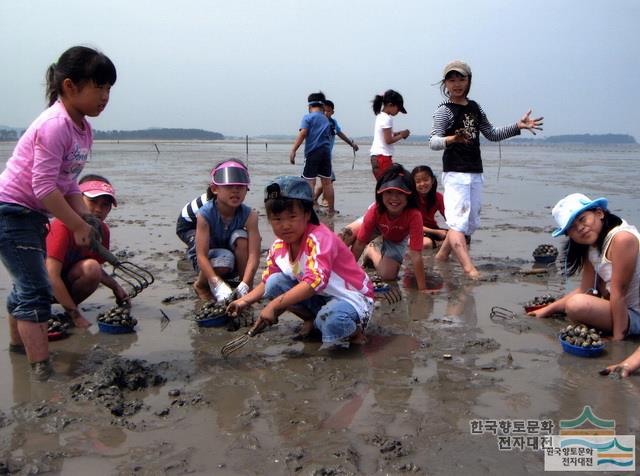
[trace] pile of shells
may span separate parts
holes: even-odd
[[[58,314],[52,315],[48,322],[48,333],[61,333],[65,334],[72,325],[70,319],[67,314]]]
[[[592,347],[598,347],[603,345],[600,335],[600,332],[593,328],[589,328],[583,324],[578,324],[576,325],[569,325],[565,328],[564,328],[560,334],[560,338],[568,343],[576,346],[585,348]]]
[[[137,323],[137,319],[131,317],[129,308],[117,306],[104,313],[99,314],[97,318],[98,322],[115,326],[130,327],[134,327]]]
[[[533,252],[533,257],[558,257],[558,249],[554,246],[550,244],[540,244]]]
[[[544,295],[535,297],[531,300],[525,303],[525,307],[534,307],[547,305],[552,303],[556,301],[555,297],[549,294]]]
[[[220,303],[216,303],[215,301],[209,301],[204,304],[198,312],[196,312],[195,317],[196,320],[204,320],[222,317],[222,316],[226,315],[226,305],[224,302]]]
[[[370,277],[370,279],[371,279],[374,291],[387,289],[388,285],[381,277],[376,274],[375,274]]]

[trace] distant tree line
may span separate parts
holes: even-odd
[[[18,131],[14,130],[6,129],[0,129],[0,141],[16,141],[19,137]]]
[[[220,133],[208,131],[200,129],[155,128],[154,129],[136,130],[120,130],[104,131],[94,130],[94,139],[99,140],[223,140],[225,136]]]

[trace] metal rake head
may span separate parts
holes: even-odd
[[[247,344],[249,340],[249,335],[245,333],[231,340],[224,345],[222,347],[220,351],[222,356],[226,358],[232,353],[238,350]]]
[[[155,279],[151,272],[144,268],[128,261],[121,261],[112,253],[108,250],[98,241],[94,239],[91,244],[92,249],[113,266],[113,276],[125,282],[131,289],[128,295],[132,298],[153,283]]]
[[[378,298],[384,298],[388,304],[395,304],[401,301],[402,297],[399,289],[395,286],[391,286],[388,290],[377,294]]]
[[[257,321],[252,328],[245,333],[227,342],[221,349],[221,354],[225,359],[232,353],[238,350],[246,345],[250,338],[255,336],[263,329],[266,324],[262,321]]]
[[[506,308],[504,308],[499,306],[495,306],[491,308],[490,317],[492,320],[499,319],[513,320],[517,315],[512,311]]]

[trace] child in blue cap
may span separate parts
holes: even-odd
[[[372,284],[347,247],[330,229],[320,223],[313,209],[312,189],[302,177],[280,176],[267,185],[265,192],[265,208],[276,239],[270,249],[261,283],[245,296],[231,303],[228,308],[229,315],[236,315],[248,306],[266,297],[271,301],[261,310],[256,327],[278,323],[278,316],[289,310],[304,321],[300,336],[305,337],[315,328],[321,332],[323,342],[326,346],[343,345],[365,342],[364,331],[373,311],[374,297]]]

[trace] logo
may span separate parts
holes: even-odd
[[[583,409],[580,415],[574,419],[568,420],[559,420],[560,434],[552,437],[552,446],[545,449],[545,471],[635,471],[635,435],[616,435],[615,428],[615,420],[607,420],[597,417],[591,407],[587,405]]]

